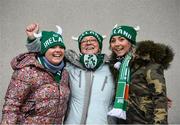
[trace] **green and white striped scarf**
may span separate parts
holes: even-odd
[[[130,70],[129,63],[132,57],[132,53],[129,52],[125,57],[120,66],[119,71],[118,82],[116,92],[115,100],[113,109],[109,112],[108,111],[108,115],[113,116],[124,119],[126,119],[126,111],[128,100],[129,87],[130,79]]]

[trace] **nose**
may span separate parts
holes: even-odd
[[[91,44],[91,40],[87,40],[86,44],[87,42],[87,44]]]
[[[120,45],[118,41],[116,40],[114,43],[114,45]]]

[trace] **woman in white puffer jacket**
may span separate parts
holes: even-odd
[[[71,95],[69,104],[69,108],[67,113],[67,117],[65,121],[66,124],[109,124],[107,113],[112,107],[112,103],[115,90],[115,86],[112,75],[109,68],[108,63],[109,62],[107,57],[105,54],[101,54],[103,37],[99,34],[91,30],[83,32],[76,40],[78,40],[80,52],[79,56],[75,51],[70,50],[66,51],[65,56],[67,62],[66,69],[68,70],[70,78],[70,87]],[[39,51],[40,47],[39,39],[32,38],[29,34],[33,34],[33,32],[37,32],[38,26],[31,24],[31,29],[32,27],[31,33],[26,33],[28,34],[28,38],[30,42],[26,45],[29,51]]]

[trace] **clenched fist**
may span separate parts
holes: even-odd
[[[29,40],[34,40],[35,39],[34,34],[34,33],[38,33],[39,29],[39,24],[35,23],[33,23],[29,25],[26,27],[26,33]]]

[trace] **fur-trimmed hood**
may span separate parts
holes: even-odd
[[[147,62],[151,61],[162,65],[163,68],[166,69],[170,66],[170,64],[172,61],[174,57],[174,55],[173,51],[171,47],[161,43],[154,43],[154,41],[148,40],[144,40],[146,41],[141,41],[137,43],[137,45],[136,52],[137,56],[135,60],[138,60],[139,63],[142,62],[146,61]]]

